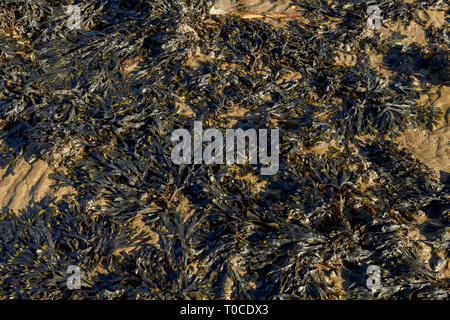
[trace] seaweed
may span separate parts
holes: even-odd
[[[68,170],[53,175],[57,187],[70,186],[77,192],[58,201],[51,196],[16,213],[3,209],[0,221],[0,298],[76,299],[448,299],[448,280],[438,273],[448,255],[448,178],[437,179],[433,171],[392,141],[407,128],[432,128],[442,116],[432,102],[420,102],[423,95],[431,96],[434,86],[448,85],[448,45],[446,29],[427,28],[428,45],[399,44],[399,34],[380,42],[380,32],[367,27],[367,6],[379,4],[385,25],[393,22],[427,24],[416,10],[446,10],[444,1],[405,2],[401,1],[292,1],[298,11],[290,16],[262,16],[257,19],[243,19],[241,6],[231,15],[212,15],[210,0],[146,0],[48,1],[2,3],[0,13],[0,166],[9,174],[20,157],[30,162],[40,159]],[[281,128],[279,172],[272,176],[259,176],[258,165],[175,165],[171,159],[171,132],[181,128],[190,129],[200,120],[214,128]],[[68,15],[61,7],[72,3],[81,6],[82,29],[68,29],[66,24]],[[81,290],[71,290],[66,287],[68,265],[76,265],[83,270]],[[382,288],[376,292],[367,287],[367,266],[378,265],[382,270]],[[393,76],[383,76],[368,56],[376,51]],[[335,62],[339,53],[356,55],[354,66]],[[411,238],[410,231],[418,229],[427,240]],[[314,149],[320,143],[331,146],[323,153]],[[423,258],[423,244],[432,252],[431,258]],[[425,222],[416,222],[420,213]]]

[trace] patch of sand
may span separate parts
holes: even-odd
[[[355,54],[349,54],[342,52],[339,51],[335,57],[335,60],[336,64],[345,66],[350,67],[355,65],[357,61],[357,55]]]
[[[73,189],[69,187],[60,188],[55,194],[50,187],[54,182],[49,176],[54,172],[45,161],[38,160],[30,164],[21,158],[16,164],[12,172],[6,173],[6,168],[0,170],[0,208],[7,208],[17,212],[22,209],[33,203],[39,202],[46,194],[51,194],[55,197],[56,201],[60,200],[65,194],[75,193]]]
[[[296,6],[292,5],[290,0],[280,0],[275,3],[270,1],[258,0],[240,0],[236,1],[230,0],[216,0],[210,11],[210,14],[215,15],[237,15],[244,19],[261,19],[266,22],[276,26],[281,26],[288,20],[296,19],[297,20],[303,21],[302,17],[302,13],[298,11]]]
[[[188,117],[192,117],[196,116],[195,112],[185,103],[184,97],[178,97],[178,101],[175,102],[176,113]]]
[[[249,184],[251,191],[255,193],[259,193],[264,191],[269,181],[261,179],[253,174],[252,173],[248,173],[244,176],[237,177],[237,178],[242,180]]]
[[[450,87],[446,86],[443,86],[440,91],[440,97],[435,102],[435,106],[440,108],[446,116],[444,120],[442,121],[431,131],[423,129],[409,129],[403,134],[398,137],[395,141],[402,147],[404,147],[410,151],[416,158],[425,163],[438,174],[439,171],[450,172],[450,125],[448,115],[450,112]]]
[[[239,120],[244,118],[244,116],[249,110],[240,106],[232,105],[231,110],[231,111],[222,115],[221,116],[222,119],[227,126],[227,128],[232,128]]]
[[[232,11],[233,10],[235,6],[234,5],[233,0],[216,0],[210,10],[210,14],[213,15],[218,15],[225,14]]]
[[[334,140],[330,141],[331,142],[320,141],[311,147],[310,148],[306,148],[305,151],[307,153],[312,153],[316,155],[322,155],[328,153],[331,149],[335,149],[341,151],[345,148],[344,147],[343,145]]]
[[[431,24],[435,27],[442,27],[445,23],[445,11],[443,10],[440,11],[436,10],[428,10],[420,12],[420,16],[427,21],[425,28],[413,21],[411,21],[409,25],[405,26],[399,22],[384,25],[376,31],[380,33],[380,41],[386,40],[395,32],[405,36],[405,38],[400,40],[396,40],[396,42],[399,42],[404,45],[409,45],[416,42],[423,46],[428,44],[426,37],[425,31]],[[424,13],[425,11],[429,18],[427,18]]]

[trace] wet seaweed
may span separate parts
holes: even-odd
[[[53,187],[72,186],[77,194],[58,201],[49,197],[17,214],[3,209],[0,221],[0,298],[133,299],[448,299],[449,281],[438,272],[448,257],[448,183],[391,140],[408,128],[431,128],[442,116],[431,102],[421,102],[420,97],[431,94],[433,85],[448,85],[448,45],[446,29],[427,28],[428,45],[398,44],[399,34],[380,42],[378,32],[367,30],[367,5],[379,4],[385,25],[393,22],[425,24],[427,20],[417,10],[446,10],[444,1],[405,2],[401,1],[293,1],[303,19],[290,19],[280,26],[272,25],[267,19],[242,19],[239,14],[215,16],[210,14],[212,1],[100,0],[96,1],[52,1],[3,3],[0,12],[0,165],[10,173],[19,157],[31,162],[39,158],[68,169],[53,176],[59,182]],[[257,165],[175,165],[171,160],[171,131],[181,128],[191,129],[197,119],[217,128],[280,128],[280,170],[275,176],[259,177]],[[66,26],[67,15],[61,5],[80,4],[84,28],[70,31]],[[77,265],[84,271],[81,290],[66,289],[67,265]],[[376,265],[382,268],[382,289],[374,292],[367,287],[367,266]],[[384,77],[368,58],[371,50],[383,56],[383,63],[393,74]],[[341,53],[357,56],[353,66],[336,63],[336,57]],[[315,152],[318,143],[333,144],[326,152]],[[411,230],[418,229],[425,240],[410,238]],[[431,257],[424,257],[423,244],[430,248]],[[232,115],[237,107],[243,116]],[[421,213],[425,222],[416,222]]]

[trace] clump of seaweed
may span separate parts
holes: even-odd
[[[5,209],[0,220],[0,285],[2,298],[133,299],[355,299],[448,299],[448,280],[440,275],[441,260],[448,259],[448,185],[436,179],[430,169],[389,140],[409,127],[427,127],[441,117],[432,104],[420,102],[420,96],[429,94],[432,86],[448,84],[448,46],[445,30],[428,28],[429,46],[393,44],[392,38],[380,43],[377,31],[367,30],[367,7],[375,1],[293,1],[299,11],[289,17],[272,15],[248,19],[240,15],[210,15],[211,1],[101,0],[93,1],[50,1],[8,3],[0,13],[11,9],[18,24],[11,29],[13,20],[2,20],[0,38],[0,165],[11,171],[19,156],[30,162],[39,158],[68,169],[54,176],[60,186],[69,185],[78,192],[57,202],[51,197],[16,214]],[[257,165],[175,165],[171,160],[171,132],[180,128],[191,129],[197,119],[215,128],[281,128],[279,173],[272,176],[259,176]],[[379,3],[385,25],[394,22],[426,24],[416,10],[445,10],[444,1],[404,2],[392,0]],[[62,5],[79,4],[84,28],[74,31],[66,27],[67,13],[60,9]],[[76,264],[84,271],[81,291],[66,289],[67,266]],[[368,289],[366,270],[371,264],[382,268],[382,288],[376,292]],[[390,77],[382,76],[369,60],[370,49],[383,55],[383,62],[394,74]],[[336,56],[343,53],[356,55],[355,65],[336,64]],[[315,145],[336,143],[324,152],[315,152]],[[411,230],[417,230],[426,240],[411,238]],[[268,19],[285,20],[281,26],[272,25]],[[432,254],[424,256],[424,245]],[[416,222],[419,213],[425,222]]]
[[[0,280],[3,298],[18,298],[47,299],[72,298],[77,295],[76,291],[67,290],[68,266],[73,265],[77,266],[83,270],[83,281],[81,285],[84,289],[93,288],[99,268],[109,269],[113,259],[115,251],[133,243],[138,243],[139,237],[133,236],[134,231],[118,223],[114,223],[106,216],[93,216],[88,214],[83,207],[72,202],[65,202],[58,206],[48,206],[52,199],[44,198],[39,205],[27,209],[19,216],[5,210],[2,213],[0,224],[2,235],[0,242],[0,250],[2,258],[0,265]]]

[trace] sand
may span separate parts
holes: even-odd
[[[0,169],[0,208],[7,208],[13,210],[19,214],[21,209],[38,202],[46,195],[51,195],[55,197],[56,201],[60,200],[65,194],[69,194],[74,192],[72,188],[68,187],[64,187],[55,192],[52,191],[51,187],[55,182],[49,177],[54,171],[44,160],[38,160],[30,164],[26,161],[20,158],[11,172],[7,174],[6,168]]]
[[[407,129],[396,141],[401,146],[406,148],[418,159],[426,164],[437,173],[442,171],[448,173],[450,172],[450,126],[448,116],[442,119],[432,130],[420,129]],[[448,115],[450,108],[450,87],[444,85],[440,90],[440,97],[435,101],[435,105],[442,110],[444,114]]]

